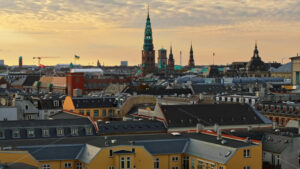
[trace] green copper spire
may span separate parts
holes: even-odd
[[[148,7],[148,11],[145,30],[144,44],[143,49],[146,51],[152,51],[154,47],[153,46],[152,31],[150,19],[149,12],[149,5]]]

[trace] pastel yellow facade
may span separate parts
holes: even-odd
[[[80,159],[66,160],[41,161],[37,162],[29,153],[25,152],[11,151],[13,152],[0,152],[0,156],[1,162],[10,162],[17,161],[26,163],[32,165],[37,166],[42,169],[262,169],[262,144],[258,144],[247,147],[237,148],[232,157],[225,163],[221,163],[217,160],[215,161],[184,153],[174,154],[164,154],[154,155],[149,152],[142,146],[131,145],[125,146],[112,146],[104,147],[87,161],[80,161]],[[88,159],[88,157],[82,159]]]
[[[63,108],[64,111],[66,111],[78,114],[80,115],[89,116],[95,120],[99,120],[99,119],[103,120],[111,118],[119,118],[121,117],[119,108],[111,107],[105,108],[107,107],[101,108],[103,107],[95,108],[76,108],[73,102],[72,97],[68,96],[67,96],[64,101]]]
[[[2,164],[5,163],[23,163],[34,166],[40,169],[41,167],[39,162],[30,154],[26,151],[0,151],[0,161]]]

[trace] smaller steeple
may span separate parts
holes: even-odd
[[[191,42],[190,52],[190,56],[188,66],[191,67],[195,67],[195,65],[193,55],[193,49],[192,44]]]
[[[259,53],[257,45],[257,42],[255,42],[255,46],[254,53],[253,57],[255,58],[259,58]]]

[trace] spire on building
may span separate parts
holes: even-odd
[[[168,60],[168,69],[170,70],[174,70],[174,66],[175,62],[174,64],[174,59],[172,51],[172,44],[170,47],[170,52]]]
[[[150,21],[149,8],[149,4],[148,6],[148,11],[146,23],[145,30],[144,44],[143,49],[147,51],[149,51],[153,50],[154,47],[153,46],[152,31],[151,23]]]
[[[193,48],[191,43],[190,52],[190,56],[188,66],[190,67],[194,67],[195,66],[193,54]]]
[[[100,64],[99,58],[97,62],[97,67],[101,67],[101,62]]]
[[[259,58],[259,53],[257,45],[257,42],[255,42],[255,46],[254,53],[253,57],[255,58]]]

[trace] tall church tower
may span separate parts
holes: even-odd
[[[170,48],[170,52],[168,60],[168,69],[170,70],[174,70],[174,59],[172,51],[172,45]]]
[[[153,44],[152,31],[150,19],[149,14],[149,5],[148,8],[148,13],[146,23],[144,39],[144,42],[142,54],[142,74],[143,76],[149,73],[153,73],[155,69],[155,52]]]
[[[193,54],[193,49],[191,44],[190,52],[190,56],[188,66],[191,68],[195,67],[194,59]]]

